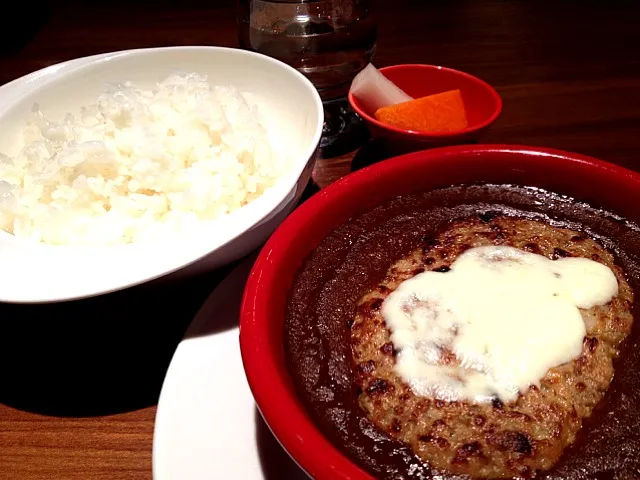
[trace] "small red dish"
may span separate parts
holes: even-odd
[[[285,313],[292,283],[304,260],[329,233],[349,219],[395,197],[449,185],[481,182],[532,186],[567,195],[619,214],[636,223],[640,222],[640,174],[612,164],[577,154],[533,147],[490,145],[471,145],[440,148],[408,154],[370,166],[344,177],[308,200],[289,216],[274,233],[259,255],[247,283],[240,315],[240,345],[246,375],[258,407],[270,428],[287,451],[310,476],[318,480],[367,480],[373,478],[339,451],[320,431],[309,416],[297,395],[287,369],[284,348],[284,329]]]
[[[481,79],[461,71],[439,66],[416,64],[405,64],[381,68],[380,72],[413,98],[417,98],[456,89],[461,91],[468,121],[468,127],[459,131],[438,133],[406,130],[385,124],[376,119],[373,112],[365,111],[359,101],[350,92],[348,97],[351,107],[365,121],[374,137],[383,137],[391,141],[425,147],[430,145],[443,146],[476,141],[496,120],[502,111],[502,101],[495,89]]]

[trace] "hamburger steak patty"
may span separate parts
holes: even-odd
[[[613,361],[618,354],[618,346],[631,330],[633,294],[621,268],[614,264],[614,257],[597,242],[579,232],[537,221],[503,216],[483,216],[453,222],[434,237],[424,239],[424,245],[393,264],[382,281],[360,299],[351,331],[352,352],[360,388],[359,404],[371,421],[390,437],[409,445],[418,456],[437,469],[474,477],[491,478],[533,477],[539,471],[551,468],[566,447],[574,441],[583,421],[602,398],[613,377]],[[491,404],[475,404],[435,400],[415,395],[394,371],[394,349],[381,312],[382,302],[401,282],[425,270],[446,271],[459,255],[467,249],[487,245],[507,245],[554,259],[569,256],[590,258],[611,268],[619,282],[619,293],[608,304],[581,311],[587,331],[580,357],[569,363],[551,369],[542,380],[540,387],[533,386],[513,404],[503,404],[497,399]]]

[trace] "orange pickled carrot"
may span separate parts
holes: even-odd
[[[381,122],[399,128],[408,130],[432,132],[451,132],[466,128],[468,124],[464,105],[460,90],[452,90],[400,103],[379,108],[375,113],[375,118]]]

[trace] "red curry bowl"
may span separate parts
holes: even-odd
[[[495,122],[502,110],[502,101],[496,90],[483,80],[462,71],[440,66],[417,64],[404,64],[381,68],[380,72],[413,98],[417,98],[456,89],[460,90],[467,114],[468,128],[452,132],[426,132],[407,130],[384,124],[376,119],[373,112],[366,111],[356,97],[349,93],[348,99],[352,108],[365,122],[374,137],[382,137],[396,143],[426,147],[432,145],[449,145],[475,141]]]
[[[413,153],[381,162],[351,174],[318,193],[293,212],[275,232],[260,253],[246,285],[240,319],[240,343],[245,372],[258,407],[271,430],[291,456],[311,477],[321,480],[345,480],[368,479],[373,478],[340,452],[318,429],[296,394],[286,366],[284,347],[284,328],[285,310],[295,276],[305,259],[327,235],[350,218],[395,197],[450,185],[482,182],[540,187],[558,193],[567,195],[613,212],[640,224],[640,174],[612,164],[577,154],[535,147],[495,145],[447,147]]]

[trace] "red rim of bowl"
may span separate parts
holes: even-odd
[[[455,137],[479,131],[487,127],[496,121],[502,111],[502,99],[496,90],[489,84],[483,80],[477,77],[462,71],[442,66],[422,64],[401,64],[380,68],[379,71],[383,73],[394,70],[406,68],[413,68],[417,67],[432,70],[441,70],[450,72],[465,77],[471,81],[483,87],[491,96],[495,103],[494,112],[485,120],[475,125],[451,132],[427,132],[412,130],[401,129],[381,122],[367,113],[358,106],[351,91],[348,94],[348,99],[351,106],[356,113],[367,121],[377,126],[378,128],[388,130],[397,134],[426,138],[446,138]]]
[[[246,376],[259,409],[277,439],[306,472],[314,478],[345,480],[363,480],[374,478],[353,462],[326,438],[308,415],[300,400],[290,392],[293,388],[286,367],[282,345],[271,345],[271,321],[268,312],[271,290],[289,287],[280,283],[279,266],[304,259],[290,259],[288,252],[290,243],[294,242],[298,228],[310,222],[328,206],[340,199],[348,198],[353,186],[379,179],[400,166],[411,169],[412,165],[421,166],[433,159],[450,158],[462,153],[518,153],[565,160],[586,168],[598,170],[602,175],[640,188],[640,174],[619,166],[586,156],[553,149],[515,145],[462,145],[411,153],[378,163],[350,174],[322,190],[296,209],[279,227],[264,246],[253,268],[246,285],[240,315],[240,345]]]

